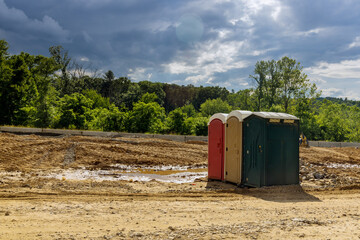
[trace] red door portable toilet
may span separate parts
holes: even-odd
[[[208,179],[217,180],[224,180],[224,159],[225,155],[224,151],[225,145],[225,129],[226,119],[228,114],[221,113],[217,113],[210,117],[208,124]]]

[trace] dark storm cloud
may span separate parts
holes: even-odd
[[[43,25],[53,23],[55,29],[56,26],[68,33],[68,41],[57,37],[56,41],[48,36],[50,27],[42,33],[28,32],[33,33],[33,38],[39,40],[48,40],[47,48],[52,45],[60,44],[70,51],[75,57],[88,56],[93,61],[111,67],[111,63],[116,59],[122,59],[126,62],[142,63],[143,66],[147,62],[151,65],[156,61],[166,61],[176,50],[178,43],[174,33],[174,28],[168,25],[173,23],[172,14],[176,5],[170,6],[161,1],[54,1],[50,4],[46,1],[37,1],[35,2],[14,0],[3,4],[8,12],[14,11],[21,14],[23,22],[37,22],[39,17],[45,16]],[[5,31],[15,31],[22,35],[28,31],[22,26],[19,26],[16,21],[12,21],[13,24],[8,24],[8,22],[2,21],[3,25],[0,28]],[[60,24],[57,25],[50,20],[56,19]]]
[[[340,1],[329,0],[307,1],[294,1],[288,0],[284,2],[289,6],[292,11],[292,15],[297,17],[296,25],[300,28],[304,30],[311,28],[317,27],[340,26],[353,26],[357,25],[360,21],[359,16],[360,2],[355,0]]]
[[[67,41],[69,33],[59,25],[57,21],[48,15],[44,15],[41,19],[32,19],[28,17],[24,11],[15,8],[11,8],[7,6],[3,0],[0,0],[0,28],[2,31],[14,36],[17,35],[25,40],[32,40],[38,37],[35,37],[41,35],[45,38],[55,40],[53,39],[58,39],[63,42]]]
[[[249,87],[249,74],[252,74],[254,64],[259,60],[278,59],[285,55],[300,61],[311,78],[315,79],[323,89],[338,86],[334,79],[348,79],[347,67],[356,65],[360,56],[360,3],[356,1],[331,1],[325,0],[313,1],[269,0],[237,1],[215,0],[174,1],[160,0],[66,0],[62,1],[50,0],[0,0],[0,38],[4,38],[9,42],[12,52],[26,51],[35,54],[48,54],[47,49],[53,45],[63,45],[74,59],[88,61],[103,71],[111,69],[119,76],[128,74],[134,80],[150,79],[154,81],[165,81],[186,84],[220,85],[236,90]],[[328,94],[339,94],[339,91],[327,90]],[[325,74],[320,70],[325,66],[329,71]],[[351,84],[352,80],[344,81],[345,86]]]
[[[349,57],[349,53],[346,48],[360,32],[360,3],[357,1],[329,1],[325,0],[313,1],[290,1],[288,0],[283,2],[286,9],[279,17],[286,25],[274,32],[277,36],[273,36],[281,45],[280,52],[294,55],[302,60],[306,66],[314,65],[314,63],[325,59],[330,62],[342,60]],[[256,35],[261,36],[261,31]]]
[[[195,13],[201,17],[206,28],[201,38],[202,41],[208,41],[219,36],[214,29],[229,27],[229,23],[224,15],[219,14],[219,9],[211,8],[204,10],[193,5],[187,6],[187,2],[151,1],[38,1],[33,2],[21,0],[14,0],[5,2],[7,8],[16,10],[26,16],[26,20],[30,22],[45,17],[57,21],[58,27],[68,34],[67,38],[51,38],[47,36],[48,32],[33,34],[34,39],[41,41],[48,41],[46,48],[52,45],[61,44],[78,58],[85,56],[97,63],[110,68],[114,67],[119,68],[122,73],[128,68],[143,67],[154,67],[154,65],[160,65],[174,58],[178,51],[185,51],[189,50],[189,44],[181,42],[176,37],[175,24],[181,16],[188,13]],[[8,29],[2,28],[6,31],[10,29],[23,34],[25,30],[9,25]],[[218,7],[228,7],[228,3],[218,5]]]

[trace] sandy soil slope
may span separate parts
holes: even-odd
[[[300,148],[300,172],[301,186],[282,186],[257,189],[238,188],[234,185],[218,182],[208,182],[206,178],[198,178],[195,182],[177,183],[153,181],[137,181],[85,179],[51,178],[47,174],[54,171],[60,174],[73,169],[82,169],[90,172],[99,171],[113,171],[118,164],[136,166],[140,169],[158,165],[189,166],[191,170],[168,169],[154,174],[170,174],[185,171],[206,171],[207,155],[207,144],[193,144],[151,139],[121,138],[117,139],[63,136],[59,137],[43,137],[31,135],[22,136],[0,133],[0,239],[270,239],[360,239],[360,150],[353,148]]]

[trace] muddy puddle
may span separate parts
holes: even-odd
[[[189,166],[153,166],[149,167],[145,166],[139,167],[140,166],[122,165],[114,165],[112,169],[102,170],[89,170],[84,168],[80,169],[70,169],[59,172],[50,173],[42,177],[66,180],[84,180],[107,181],[116,181],[120,180],[129,181],[153,181],[177,183],[186,183],[193,182],[197,179],[207,177],[207,168],[204,166],[194,168]]]
[[[346,164],[334,163],[330,163],[332,164],[328,164],[327,167],[330,168],[342,168],[346,169],[353,168],[360,168],[360,165],[356,164]]]

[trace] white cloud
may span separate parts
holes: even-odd
[[[360,99],[359,93],[356,91],[345,91],[344,96],[342,96],[342,98],[346,98],[355,100],[359,101]]]
[[[222,84],[216,84],[219,86],[227,88],[231,88],[233,86],[231,82],[227,81],[225,82],[220,83]]]
[[[127,75],[131,80],[136,81],[150,80],[152,76],[151,69],[147,68],[143,68],[139,67],[137,68],[127,70],[130,72]]]
[[[202,12],[210,11],[211,12],[218,11],[227,18],[227,21],[233,25],[242,24],[249,26],[255,25],[256,20],[255,18],[259,15],[267,15],[275,21],[279,21],[279,17],[284,11],[285,4],[284,6],[279,0],[239,0],[235,1],[229,0],[194,0],[188,2],[186,6],[181,11],[193,11],[200,8]],[[226,3],[230,3],[231,8],[224,8],[221,4],[225,5]]]
[[[316,29],[311,29],[307,31],[300,31],[295,33],[296,35],[301,36],[309,37],[320,34],[322,32],[326,31],[326,28],[314,28]]]
[[[351,90],[342,89],[336,88],[324,88],[320,89],[322,92],[322,96],[325,97],[329,97],[346,98],[356,100],[360,100],[360,98],[358,92]]]
[[[232,78],[228,80],[227,84],[230,86],[240,86],[245,87],[249,86],[249,82],[248,79],[240,78]]]
[[[305,73],[306,71],[309,75],[314,76],[318,78],[326,77],[327,78],[335,78],[342,79],[359,78],[360,76],[360,59],[355,59],[357,60],[345,60],[337,63],[319,62],[314,66],[303,69]]]
[[[309,77],[310,81],[316,84],[323,84],[327,83],[327,81],[321,78],[315,76],[311,76],[311,74]]]
[[[85,57],[81,57],[80,60],[81,61],[85,62],[89,62],[89,58]]]
[[[211,83],[216,73],[223,73],[233,69],[238,69],[247,67],[249,63],[239,59],[239,55],[244,51],[244,41],[236,41],[222,42],[217,40],[206,44],[195,44],[195,50],[184,53],[180,53],[174,61],[170,63],[161,65],[165,68],[165,71],[171,74],[186,74],[190,75],[185,80],[195,84],[199,82],[206,82]]]
[[[327,96],[332,97],[345,98],[357,100],[360,100],[360,96],[358,90],[360,81],[353,80],[355,79],[360,79],[360,59],[355,60],[346,60],[336,63],[319,62],[314,66],[308,68],[304,68],[304,72],[308,74],[309,78],[312,82],[316,83],[318,87],[322,92],[322,96],[327,97]]]
[[[278,21],[281,14],[284,9],[280,1],[276,0],[257,0],[247,1],[233,1],[237,5],[231,12],[229,17],[229,21],[232,25],[236,25],[239,23],[243,23],[249,26],[255,25],[255,19],[266,7],[266,14],[270,16],[274,21]]]
[[[277,50],[277,48],[268,48],[270,49],[255,50],[252,51],[247,54],[247,55],[252,56],[258,56],[266,54],[267,52]]]
[[[171,21],[168,21],[159,20],[151,22],[149,24],[145,25],[147,29],[148,29],[155,33],[166,31],[167,29],[173,25]]]
[[[360,47],[360,36],[356,37],[354,41],[350,44],[349,44],[348,48]]]
[[[344,95],[344,90],[336,88],[323,88],[321,89],[322,93],[322,96],[327,97],[331,96],[331,97]]]
[[[218,30],[215,31],[214,29],[213,31],[218,33],[218,37],[221,39],[225,39],[229,37],[233,32],[227,29],[222,29]]]

